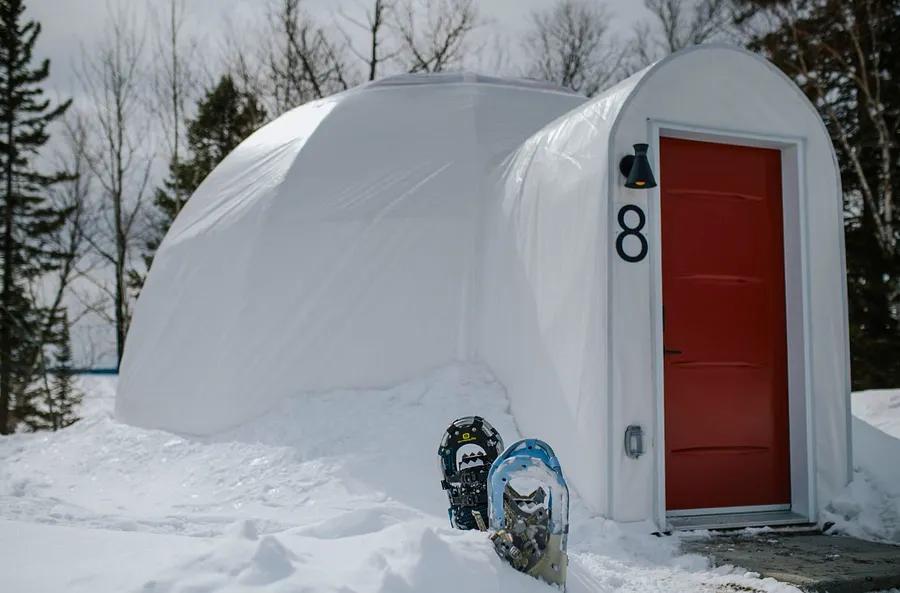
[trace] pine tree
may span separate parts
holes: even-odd
[[[75,388],[73,380],[72,357],[68,317],[66,316],[62,319],[60,333],[55,355],[54,377],[47,392],[47,416],[51,430],[57,430],[69,426],[78,420],[77,409],[82,401],[82,394]]]
[[[33,383],[29,388],[29,396],[16,412],[16,416],[22,428],[29,431],[50,430],[55,431],[70,425],[78,420],[77,409],[81,404],[82,396],[74,385],[68,315],[64,312],[58,320],[58,331],[55,336],[54,351],[52,357],[42,356],[41,361],[42,376],[40,381]]]
[[[45,345],[52,337],[46,322],[47,312],[35,299],[34,283],[58,264],[60,254],[49,248],[44,238],[64,224],[67,212],[53,208],[47,199],[46,186],[63,179],[62,175],[45,175],[36,170],[33,162],[39,150],[48,140],[47,126],[69,107],[69,100],[53,107],[44,97],[41,85],[49,75],[49,60],[33,65],[33,49],[41,30],[38,22],[22,20],[25,8],[23,0],[0,0],[0,190],[2,197],[0,204],[0,362],[0,433],[5,434],[14,429],[16,410],[27,406],[39,368],[38,361]]]
[[[223,75],[216,86],[207,90],[197,106],[196,116],[187,123],[187,140],[188,158],[170,163],[169,176],[163,187],[157,189],[154,201],[157,215],[152,236],[145,246],[145,261],[148,270],[154,254],[165,234],[189,197],[222,159],[265,121],[266,113],[259,100],[252,92],[238,89],[230,75]],[[144,280],[138,273],[132,272],[132,284],[137,288]]]

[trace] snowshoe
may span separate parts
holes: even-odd
[[[445,432],[438,450],[439,462],[442,474],[441,487],[447,491],[450,505],[448,512],[451,524],[454,528],[466,530],[478,529],[486,532],[488,503],[487,482],[488,473],[494,461],[503,450],[502,439],[496,430],[485,420],[477,415],[458,419],[451,424]]]
[[[492,532],[491,538],[498,555],[516,569],[564,590],[567,570],[568,489],[559,463],[551,447],[538,439],[525,439],[513,444],[495,460],[489,472],[489,521]]]

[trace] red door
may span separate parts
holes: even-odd
[[[676,139],[660,138],[662,237],[666,475],[666,506],[670,510],[787,504],[790,500],[789,444],[785,296],[780,153],[776,150]]]

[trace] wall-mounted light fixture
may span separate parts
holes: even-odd
[[[653,175],[647,155],[648,144],[639,143],[633,145],[635,154],[623,157],[619,165],[620,171],[627,179],[624,187],[634,189],[647,189],[655,187],[657,184]]]

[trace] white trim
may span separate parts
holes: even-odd
[[[655,487],[656,520],[659,527],[666,528],[665,481],[665,426],[663,342],[662,288],[661,208],[660,203],[660,189],[663,182],[659,157],[659,124],[648,117],[648,135],[652,168],[656,175],[657,187],[651,189],[648,202],[648,211],[650,240],[651,292],[651,310],[652,336],[651,354],[653,358],[653,379],[655,403],[654,438],[656,468]]]
[[[839,227],[838,231],[841,272],[841,294],[843,310],[842,336],[844,357],[843,382],[845,393],[845,424],[847,453],[845,486],[852,481],[854,468],[853,461],[852,417],[851,401],[852,385],[849,322],[849,310],[848,281],[844,212],[842,181],[840,175],[840,165],[829,134],[828,140],[833,161],[833,169],[835,176],[838,222]]]
[[[807,473],[806,478],[808,493],[806,509],[794,509],[805,515],[812,522],[816,522],[818,514],[817,491],[815,476],[816,461],[815,432],[815,408],[812,396],[814,392],[811,359],[812,332],[810,310],[810,288],[811,284],[810,271],[808,197],[806,177],[806,140],[796,145],[797,184],[800,224],[801,269],[803,342],[803,379],[805,390],[804,399],[806,442]],[[783,199],[786,194],[783,187]],[[795,488],[792,482],[792,494]]]
[[[670,510],[666,513],[668,517],[699,516],[702,515],[727,514],[750,513],[777,511],[784,511],[792,509],[790,504],[774,504],[770,505],[741,506],[727,507],[718,507],[683,510]]]
[[[780,149],[782,155],[782,179],[783,221],[787,221],[784,205],[793,198],[799,232],[799,253],[790,253],[788,241],[798,229],[784,229],[786,321],[788,339],[789,407],[791,486],[791,503],[788,508],[814,522],[816,518],[816,501],[812,390],[809,347],[810,327],[808,219],[806,215],[807,195],[805,176],[805,139],[800,137],[753,133],[721,128],[709,128],[684,123],[648,118],[648,139],[653,167],[657,175],[658,186],[650,190],[648,214],[651,235],[651,291],[653,334],[654,343],[652,347],[654,392],[656,398],[655,441],[656,486],[655,490],[657,523],[662,527],[667,526],[666,516],[676,516],[665,509],[665,412],[662,319],[662,270],[660,188],[663,182],[659,157],[660,136],[738,145]],[[788,275],[791,268],[800,279],[800,286],[788,285]],[[677,511],[680,516],[707,514],[707,509]],[[800,307],[800,323],[790,315],[790,303]],[[786,165],[794,170],[795,183],[788,186],[789,176]],[[714,513],[736,512],[723,508]],[[758,511],[770,510],[763,507],[750,507]],[[791,344],[800,348],[792,353]],[[800,303],[792,303],[798,296]]]
[[[618,163],[612,143],[615,128],[619,120],[614,122],[608,138],[607,151],[608,171],[613,172],[607,175],[606,202],[606,231],[604,236],[606,257],[605,265],[606,281],[606,296],[604,300],[606,305],[606,379],[605,384],[607,396],[606,409],[607,465],[605,474],[607,502],[607,517],[615,517],[614,501],[615,497],[615,468],[614,464],[617,454],[615,443],[617,431],[614,420],[613,350],[614,346],[613,317],[614,286],[613,282],[615,249],[613,238],[615,234],[613,227],[615,218],[614,185],[618,180]]]

